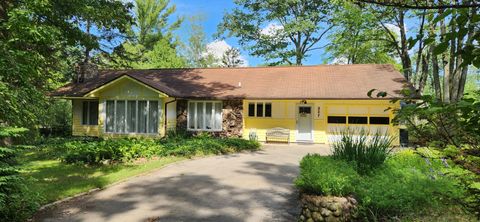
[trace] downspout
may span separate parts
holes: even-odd
[[[164,106],[165,113],[164,120],[164,132],[165,132],[164,136],[166,136],[167,132],[167,109],[168,111],[167,107],[168,109],[167,105],[171,103],[176,102],[177,100],[175,97],[173,100],[165,103]]]

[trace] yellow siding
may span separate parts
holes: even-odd
[[[88,99],[98,99],[99,103],[99,111],[98,126],[85,126],[81,125],[82,111],[82,100],[72,100],[73,104],[73,135],[82,136],[118,137],[160,137],[165,135],[164,124],[164,106],[166,100],[171,100],[171,98],[166,98],[164,94],[154,90],[128,77],[123,77],[87,95]],[[105,133],[104,131],[105,115],[105,108],[106,100],[159,100],[159,119],[158,134],[119,134]],[[170,107],[175,105],[169,104]]]
[[[364,128],[373,131],[379,130],[382,131],[388,130],[396,139],[395,144],[398,145],[398,127],[392,125],[353,125],[345,124],[341,125],[331,124],[327,124],[327,115],[352,116],[381,116],[393,118],[393,114],[391,110],[385,111],[388,107],[398,108],[399,104],[393,104],[386,100],[307,100],[307,105],[312,105],[313,139],[313,143],[328,143],[328,139],[327,135],[346,127],[355,128]],[[268,129],[276,127],[281,127],[290,129],[290,141],[295,143],[297,134],[296,117],[296,110],[301,101],[299,100],[275,100],[271,101],[265,100],[244,100],[244,129],[243,137],[248,139],[250,132],[255,131],[258,137],[259,141],[265,141],[265,134]],[[272,102],[272,117],[248,117],[248,102]]]

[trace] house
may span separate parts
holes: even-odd
[[[185,130],[193,132],[210,132],[216,135],[227,136],[239,136],[247,139],[252,135],[257,137],[259,141],[265,141],[266,131],[271,128],[280,127],[289,129],[291,142],[327,143],[340,130],[346,127],[388,132],[392,135],[398,136],[398,128],[392,124],[393,112],[389,107],[398,108],[400,103],[390,103],[392,98],[401,96],[400,91],[408,86],[403,76],[390,65],[366,64],[356,65],[333,65],[274,67],[210,68],[158,69],[144,70],[105,70],[82,76],[81,80],[66,85],[53,92],[52,96],[71,100],[73,107],[73,135],[82,136],[114,137],[119,136],[146,136],[159,137],[164,136],[167,130]],[[369,98],[366,93],[373,88],[389,92],[386,98]]]

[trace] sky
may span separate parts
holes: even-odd
[[[262,58],[251,56],[243,49],[238,45],[238,39],[232,38],[227,38],[223,40],[226,42],[215,42],[213,36],[217,30],[217,26],[222,20],[224,13],[232,11],[235,5],[232,0],[171,0],[171,4],[175,4],[177,9],[174,16],[184,16],[186,17],[196,15],[201,15],[205,18],[202,24],[205,32],[208,38],[208,42],[213,42],[209,46],[214,53],[222,54],[223,50],[228,49],[228,47],[234,47],[239,48],[243,57],[247,62],[247,66],[257,66],[267,63]],[[305,60],[304,65],[313,65],[322,64],[327,57],[320,49],[312,52],[310,57]],[[187,21],[185,22],[177,33],[183,42],[187,42],[189,34],[188,30],[189,30]]]

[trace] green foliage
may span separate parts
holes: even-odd
[[[466,189],[462,184],[460,175],[472,175],[472,173],[457,166],[445,164],[441,159],[435,159],[423,158],[411,150],[406,150],[394,154],[380,167],[373,170],[370,174],[364,175],[358,174],[352,164],[329,156],[308,155],[301,160],[300,175],[295,181],[296,187],[305,192],[326,195],[354,195],[360,202],[360,218],[366,221],[387,220],[395,218],[407,218],[412,215],[417,216],[433,212],[440,213],[446,208],[464,203],[470,198],[466,193]]]
[[[197,68],[210,67],[215,66],[218,61],[215,57],[207,48],[207,44],[208,40],[205,33],[204,28],[200,23],[206,19],[201,15],[196,15],[188,18],[189,26],[190,24],[188,41],[184,48],[184,55],[187,61],[189,67]]]
[[[398,216],[404,216],[412,214],[419,214],[428,209],[434,209],[441,210],[445,205],[460,202],[465,196],[465,190],[460,187],[459,181],[445,174],[447,169],[440,160],[432,159],[424,159],[417,155],[411,151],[406,151],[396,154],[386,161],[385,166],[377,170],[370,176],[362,178],[362,182],[357,184],[355,190],[361,202],[365,217],[369,217],[374,216],[378,218]]]
[[[226,34],[229,37],[233,36],[239,38],[239,43],[250,51],[250,55],[263,57],[273,65],[284,64],[291,64],[301,65],[308,56],[311,51],[316,49],[320,41],[326,32],[331,29],[329,10],[331,6],[330,1],[319,1],[297,0],[293,1],[275,0],[271,1],[251,0],[235,0],[236,7],[231,12],[224,15],[223,21],[218,27],[218,35]]]
[[[465,95],[459,102],[453,103],[447,103],[437,100],[430,96],[422,96],[421,102],[411,103],[396,112],[395,122],[405,124],[417,139],[417,143],[421,145],[427,144],[433,141],[438,141],[445,145],[452,145],[459,147],[463,144],[468,144],[479,150],[480,146],[480,92]]]
[[[15,1],[8,0],[1,3],[2,12],[0,16],[0,59],[0,122],[7,123],[11,126],[26,126],[30,128],[39,123],[39,117],[44,116],[49,103],[45,96],[50,91],[58,86],[60,82],[65,80],[64,75],[69,74],[64,70],[71,58],[64,59],[71,51],[71,47],[80,48],[88,48],[92,50],[100,50],[105,44],[100,45],[100,42],[106,43],[115,40],[114,36],[121,36],[130,24],[131,18],[129,11],[131,4],[119,1],[101,0],[96,1],[84,0],[75,1],[43,0]],[[98,30],[95,35],[85,31],[85,26],[87,22]],[[68,67],[71,71],[73,67]]]
[[[382,165],[390,153],[393,140],[393,138],[387,134],[382,134],[378,132],[374,134],[370,134],[365,131],[360,131],[356,132],[349,129],[341,132],[341,140],[333,142],[332,149],[334,158],[344,160],[348,162],[352,162],[355,166],[357,171],[362,174],[365,174]]]
[[[14,147],[4,147],[0,146],[0,221],[24,221],[39,207],[38,204],[39,199],[36,193],[31,192],[26,188],[24,179],[20,175],[17,167],[16,156],[16,151]],[[6,137],[18,137],[21,133],[25,133],[25,129],[21,128],[2,128],[0,130],[0,140]]]
[[[353,193],[355,185],[360,178],[359,174],[357,173],[352,165],[342,160],[336,160],[330,157],[322,156],[315,154],[310,154],[305,156],[300,163],[300,174],[295,181],[295,185],[303,192],[321,195],[326,195],[345,196]]]
[[[383,64],[388,63],[396,65],[393,55],[395,53],[389,42],[383,40],[388,38],[387,33],[379,26],[377,15],[369,8],[363,8],[348,1],[342,1],[336,5],[333,15],[332,22],[336,25],[328,37],[331,43],[327,45],[326,51],[331,54],[330,59],[334,61],[339,59],[348,64],[355,64],[376,63]]]
[[[196,137],[189,137],[177,136],[160,140],[146,139],[108,139],[95,141],[89,140],[75,140],[66,142],[60,149],[65,150],[65,154],[61,156],[62,160],[67,163],[99,164],[105,162],[116,162],[127,161],[142,158],[150,158],[156,156],[174,156],[191,157],[197,155],[222,154],[245,150],[254,150],[259,148],[259,143],[235,138],[225,138],[219,139],[201,135]]]

